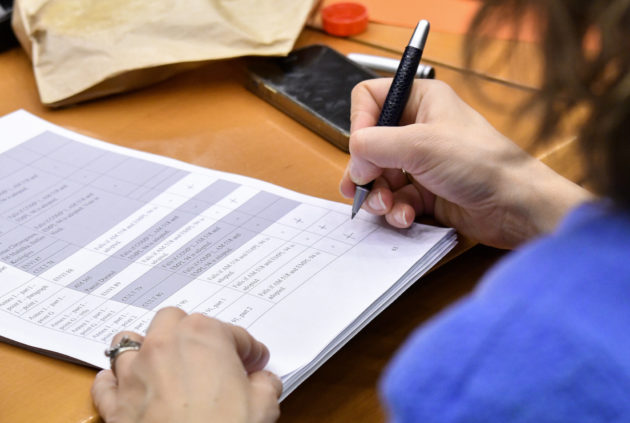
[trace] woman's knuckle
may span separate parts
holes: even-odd
[[[182,320],[181,324],[183,328],[183,330],[195,333],[204,332],[216,332],[220,330],[223,324],[219,321],[215,319],[206,316],[200,313],[193,313]]]
[[[349,145],[350,155],[359,154],[364,151],[366,142],[365,131],[361,130],[356,131],[350,136]]]
[[[157,312],[156,316],[160,314],[166,314],[178,316],[184,315],[187,313],[181,309],[177,307],[172,306],[168,306],[161,309]]]
[[[354,86],[351,92],[351,96],[353,97],[360,94],[363,91],[368,89],[368,85],[369,81],[361,81]]]
[[[169,333],[163,333],[158,334],[153,334],[147,337],[144,342],[140,350],[144,355],[152,356],[157,352],[162,351],[172,343],[171,336]]]

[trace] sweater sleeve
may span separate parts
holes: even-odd
[[[608,348],[609,344],[598,342],[582,329],[579,319],[563,315],[554,306],[554,298],[538,302],[525,290],[507,300],[491,294],[469,297],[414,334],[392,362],[382,382],[382,394],[392,422],[595,422],[630,421],[630,386],[627,369]]]

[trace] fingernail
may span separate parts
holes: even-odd
[[[380,191],[375,195],[370,196],[369,202],[368,203],[370,207],[371,208],[376,211],[384,211],[386,208],[384,201],[383,201],[381,192]]]
[[[270,371],[266,370],[263,371],[269,376],[267,377],[269,377],[275,380],[281,384],[282,384],[282,382],[281,378],[274,373]]]
[[[349,162],[348,171],[351,180],[355,182],[360,181],[359,176],[360,176],[356,167],[356,166],[352,160]]]
[[[346,179],[350,179],[349,175],[348,174],[348,169],[346,168],[344,172],[344,174],[341,181],[339,185],[339,191],[342,196],[346,198],[352,198],[352,196],[345,193],[344,190],[346,184],[344,183]]]
[[[272,379],[277,389],[277,396],[280,397],[284,388],[283,382],[282,381],[280,377],[279,378],[276,374],[267,371],[268,377]]]
[[[399,223],[405,226],[409,226],[408,220],[406,215],[406,211],[403,209],[401,214],[399,214],[397,215],[397,219]]]

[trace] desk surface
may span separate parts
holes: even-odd
[[[22,108],[62,126],[112,143],[167,156],[199,165],[255,177],[298,191],[332,200],[343,201],[337,189],[348,156],[244,89],[244,62],[240,59],[215,62],[148,88],[60,110],[47,109],[40,104],[29,61],[20,49],[0,54],[0,115]],[[471,290],[479,278],[503,253],[490,248],[476,247],[430,274],[408,291],[284,401],[282,421],[339,421],[383,421],[384,415],[378,402],[377,383],[379,375],[394,352],[414,328]],[[0,421],[59,422],[89,422],[99,420],[88,397],[94,370],[46,357],[5,344],[0,345]],[[509,108],[496,108],[480,100],[469,87],[472,83],[451,63],[447,66],[436,65],[438,77],[449,83],[471,104],[479,110],[500,130],[533,154],[543,156],[550,165],[576,181],[582,178],[582,168],[575,158],[574,143],[569,139],[560,139],[542,148],[533,148],[531,141],[533,115],[519,116],[520,125],[514,125]],[[354,51],[375,54],[393,54],[386,45],[367,41],[380,38],[387,29],[372,25],[359,41],[328,37],[315,30],[305,30],[297,44],[326,43],[345,53]],[[515,85],[474,77],[486,94],[498,99],[506,99],[512,105],[525,98],[529,91]],[[441,49],[457,48],[461,43],[461,37],[443,35]]]

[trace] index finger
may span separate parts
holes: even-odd
[[[269,359],[269,352],[265,345],[258,341],[243,328],[198,313],[194,313],[182,319],[177,331],[183,336],[194,338],[207,348],[224,357],[238,358],[242,367],[249,373],[263,369]]]
[[[249,374],[263,369],[269,360],[270,356],[269,351],[266,346],[257,340],[243,328],[230,324],[226,324],[232,335],[237,353],[241,359],[243,365]]]
[[[380,114],[382,108],[390,88],[392,82],[392,78],[379,78],[361,82],[354,87],[351,94],[351,111],[350,115],[351,125],[351,133],[362,128],[371,127],[377,124]],[[414,123],[420,101],[420,97],[423,87],[427,85],[427,81],[415,80],[413,86],[409,101],[403,112],[400,124],[403,125]]]
[[[166,307],[159,310],[158,311],[153,318],[147,330],[147,335],[152,334],[152,335],[156,332],[160,332],[163,334],[167,334],[174,330],[181,320],[188,316],[186,312],[176,307]]]
[[[383,104],[392,81],[391,77],[387,79],[384,78],[380,79],[375,79],[361,82],[354,87],[351,93],[351,111],[350,116],[351,128],[350,132],[352,133],[357,130],[367,127],[375,126],[377,122]]]

